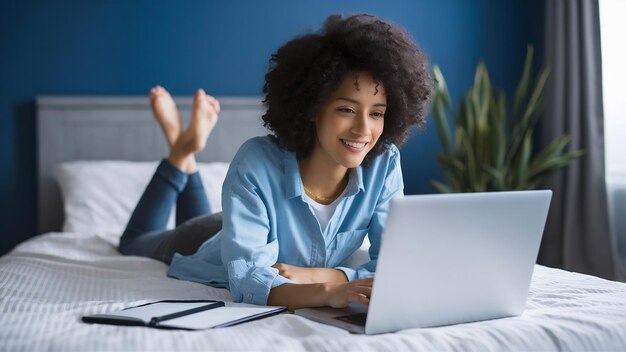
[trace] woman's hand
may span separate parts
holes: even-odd
[[[302,284],[286,283],[271,289],[268,298],[268,305],[277,306],[285,306],[291,311],[301,308],[319,307],[328,306],[339,308],[347,307],[351,302],[358,302],[365,305],[369,305],[369,298],[371,294],[373,282],[373,278],[367,278],[350,282],[333,282],[309,284]]]
[[[320,283],[334,282],[339,283],[344,283],[348,281],[343,271],[337,269],[327,268],[306,268],[280,263],[271,266],[279,270],[279,275],[294,281],[299,284]]]
[[[346,283],[325,283],[328,305],[335,308],[344,308],[354,301],[365,305],[369,304],[374,277],[357,280]]]

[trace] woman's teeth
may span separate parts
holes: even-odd
[[[367,143],[365,142],[356,142],[344,140],[341,140],[344,144],[353,148],[358,149],[364,148]]]

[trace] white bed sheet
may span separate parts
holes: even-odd
[[[160,299],[212,299],[229,300],[229,291],[165,277],[166,265],[148,258],[121,256],[111,244],[96,236],[68,233],[53,233],[36,237],[22,244],[9,254],[0,258],[0,351],[72,351],[193,350],[350,351],[384,351],[427,350],[431,351],[574,350],[626,350],[626,284],[536,265],[526,310],[522,316],[446,327],[406,330],[392,334],[372,336],[352,335],[343,330],[313,322],[291,314],[285,314],[228,328],[199,331],[174,331],[137,327],[123,327],[85,324],[80,321],[81,315],[107,312]]]

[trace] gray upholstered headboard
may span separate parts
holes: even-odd
[[[84,160],[110,160],[155,161],[167,156],[167,144],[157,123],[152,116],[148,98],[144,97],[46,97],[37,98],[38,120],[38,233],[61,230],[63,219],[63,209],[60,191],[52,176],[55,166],[65,161]],[[261,119],[264,109],[260,97],[218,97],[221,107],[219,120],[208,141],[206,149],[196,156],[199,162],[230,161],[241,144],[250,137],[267,134]],[[191,97],[175,97],[185,125],[189,118],[192,101]]]

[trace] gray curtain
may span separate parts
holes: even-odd
[[[610,238],[605,179],[603,114],[599,11],[598,0],[547,0],[545,26],[545,60],[552,73],[546,91],[544,118],[542,120],[542,146],[546,145],[562,133],[568,133],[573,139],[568,148],[584,150],[586,154],[549,180],[546,187],[553,190],[553,198],[539,257],[540,264],[594,275],[614,280],[614,271]]]

